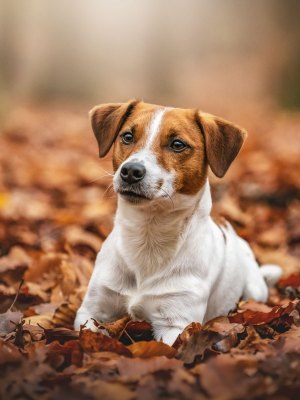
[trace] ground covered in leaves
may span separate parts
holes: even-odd
[[[111,189],[110,160],[99,161],[97,150],[86,116],[75,109],[18,107],[11,113],[0,134],[0,399],[153,399],[160,398],[183,399],[295,399],[300,397],[300,204],[299,146],[300,116],[269,112],[261,119],[259,113],[252,114],[246,125],[252,134],[245,147],[225,180],[213,181],[215,209],[229,220],[243,237],[249,241],[260,263],[273,262],[282,266],[284,275],[277,287],[271,290],[268,304],[259,304],[253,301],[241,302],[231,315],[217,318],[202,326],[196,322],[187,327],[172,347],[153,341],[149,323],[130,321],[127,316],[113,323],[100,325],[97,334],[86,329],[76,332],[72,329],[75,312],[80,303],[91,273],[95,256],[111,228],[116,200]]]

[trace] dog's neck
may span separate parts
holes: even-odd
[[[126,257],[133,267],[133,269],[142,268],[147,275],[153,273],[157,269],[166,264],[178,250],[184,239],[189,233],[189,228],[194,216],[197,220],[197,226],[205,223],[210,214],[212,204],[209,184],[208,179],[205,184],[197,194],[192,196],[177,194],[171,199],[156,203],[144,206],[134,205],[130,204],[120,197],[118,200],[118,207],[116,215],[115,224],[120,233],[123,251]]]

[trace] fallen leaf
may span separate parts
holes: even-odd
[[[44,334],[46,341],[47,344],[52,342],[57,340],[60,344],[64,344],[66,341],[75,340],[79,338],[79,332],[77,331],[72,330],[63,328],[51,328],[49,329],[44,329]]]
[[[7,312],[0,314],[0,335],[3,334],[7,334],[11,332],[15,329],[16,325],[20,320],[22,317],[22,313],[19,311],[11,311],[10,308]]]
[[[222,335],[216,332],[204,331],[201,330],[190,337],[188,341],[183,343],[179,348],[178,352],[176,357],[181,360],[186,364],[190,364],[194,363],[195,359],[197,360],[201,360],[206,350],[211,350],[214,344],[215,344],[224,338]]]
[[[112,352],[129,357],[133,357],[131,351],[121,343],[115,339],[109,337],[99,332],[93,332],[87,329],[82,329],[79,336],[79,340],[82,347],[85,352],[111,351]]]
[[[274,320],[281,318],[285,315],[289,316],[290,313],[294,310],[295,306],[291,301],[287,306],[277,306],[273,307],[271,311],[267,312],[259,311],[246,310],[229,316],[228,318],[231,323],[237,323],[251,325],[259,325],[269,323]]]
[[[95,321],[96,326],[100,329],[103,329],[107,331],[111,337],[115,338],[119,338],[120,336],[126,328],[130,319],[129,315],[125,315],[124,317],[116,321],[107,323],[99,323]]]
[[[83,355],[83,351],[80,345],[78,340],[70,340],[61,345],[57,340],[47,345],[47,360],[54,369],[62,370],[70,365],[74,365],[78,367],[82,367]]]
[[[22,359],[22,356],[18,348],[11,343],[10,342],[6,342],[2,339],[0,339],[0,365],[11,364],[19,363]]]
[[[178,349],[181,345],[189,340],[189,338],[202,329],[202,325],[200,323],[196,323],[194,322],[190,324],[189,324],[184,330],[177,338],[173,345],[171,346],[174,347],[176,349]]]
[[[286,277],[281,278],[279,282],[278,281],[278,286],[282,287],[286,287],[289,286],[295,288],[299,288],[300,286],[300,273],[296,274],[292,274]]]
[[[121,377],[128,379],[138,379],[142,376],[157,371],[167,370],[171,370],[179,368],[183,366],[182,361],[171,358],[171,359],[165,356],[152,356],[149,358],[137,358],[131,359],[122,357],[118,359],[116,364]]]
[[[46,329],[47,327],[48,329],[53,327],[52,319],[51,316],[47,315],[35,315],[33,316],[27,317],[23,319],[24,323],[29,325],[33,325],[40,326]]]
[[[141,341],[128,346],[128,348],[131,352],[134,357],[147,358],[157,356],[165,356],[169,358],[175,357],[177,350],[162,342],[151,341],[145,342],[147,341]]]

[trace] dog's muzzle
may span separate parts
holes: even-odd
[[[124,198],[132,203],[139,203],[145,200],[151,200],[145,189],[145,183],[143,180],[146,174],[146,168],[141,162],[131,161],[125,163],[122,167],[120,171],[120,182],[117,191]]]

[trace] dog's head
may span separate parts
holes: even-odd
[[[104,157],[114,143],[113,160],[114,174],[114,189],[127,201],[138,204],[170,197],[177,193],[192,195],[197,193],[202,187],[206,179],[208,165],[216,176],[223,177],[230,165],[237,155],[246,137],[246,132],[227,121],[209,114],[196,110],[163,107],[133,100],[127,103],[105,104],[93,108],[90,113],[93,130],[98,141],[100,157]]]

